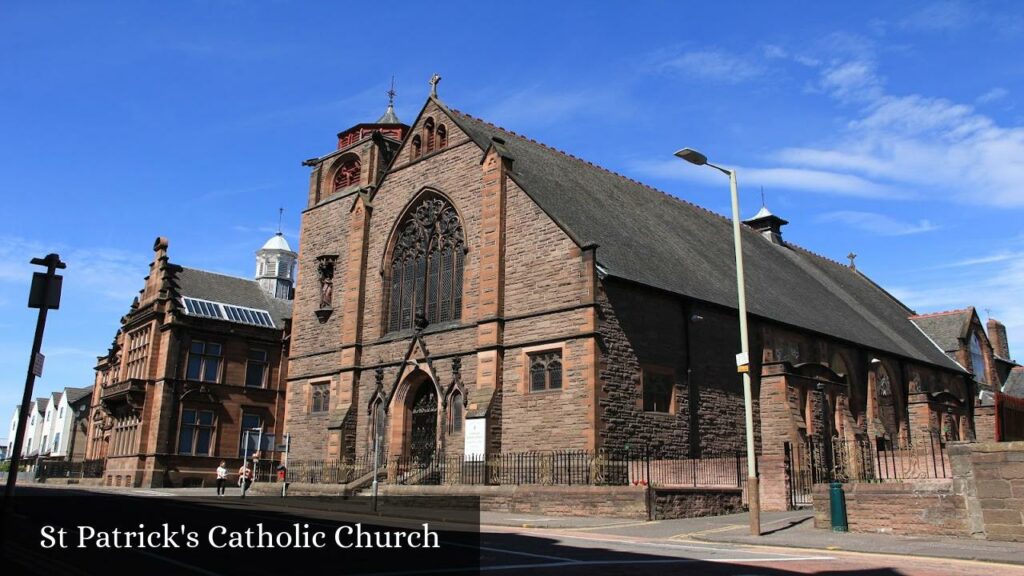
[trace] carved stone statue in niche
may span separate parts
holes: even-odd
[[[337,257],[333,255],[325,255],[317,258],[317,268],[318,278],[320,285],[320,303],[319,308],[324,309],[332,308],[333,292],[333,282],[334,278],[336,261]]]
[[[877,375],[877,394],[882,399],[887,399],[891,402],[892,391],[891,384],[887,373],[882,372]]]

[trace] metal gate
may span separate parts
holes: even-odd
[[[789,502],[789,509],[811,506],[813,481],[812,471],[815,467],[813,460],[813,452],[803,449],[804,447],[785,441],[784,446],[784,454],[785,476],[788,488]]]
[[[430,382],[423,382],[418,390],[412,406],[410,455],[414,461],[425,463],[433,460],[437,444],[437,395]]]

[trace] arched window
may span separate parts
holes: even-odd
[[[335,191],[341,190],[349,186],[359,183],[360,178],[361,164],[359,158],[354,155],[344,160],[344,161],[335,173],[334,182],[333,181]]]
[[[437,148],[440,149],[446,147],[448,139],[447,130],[445,126],[442,124],[437,127],[436,136],[437,134]]]
[[[450,399],[450,413],[449,432],[452,433],[461,432],[463,425],[463,414],[464,410],[463,401],[463,397],[460,391],[456,390],[452,395]]]
[[[424,124],[424,128],[426,140],[426,153],[430,153],[434,149],[435,139],[435,135],[434,122],[432,118],[427,118]]]
[[[411,145],[411,159],[415,159],[421,156],[422,152],[422,141],[420,135],[416,135],[412,138]]]
[[[388,302],[387,331],[391,332],[412,328],[416,314],[421,311],[428,322],[433,323],[455,320],[461,318],[463,271],[465,242],[461,223],[453,206],[439,196],[429,195],[409,210],[400,223],[390,265],[390,292]]]
[[[984,355],[983,355],[979,339],[976,333],[972,333],[969,346],[970,347],[971,367],[976,381],[982,383],[988,383],[987,373]]]

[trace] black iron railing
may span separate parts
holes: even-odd
[[[366,455],[361,457],[352,459],[309,459],[303,460],[291,459],[287,460],[286,473],[288,482],[324,484],[346,484],[373,472],[373,460],[372,455]],[[260,461],[257,466],[257,479],[261,481],[276,481],[277,477],[278,462],[269,462]],[[386,459],[382,456],[380,462],[380,471],[384,472]]]
[[[706,453],[700,458],[683,459],[663,456],[653,451],[613,451],[565,450],[519,452],[477,456],[454,455],[429,457],[406,456],[387,459],[386,477],[388,483],[405,484],[571,485],[641,485],[711,487],[743,487],[745,459],[737,452]]]
[[[103,473],[104,465],[104,460],[100,459],[99,460],[75,461],[51,460],[47,461],[41,461],[38,466],[37,473],[37,477],[41,479],[54,478],[72,478],[76,479],[85,478],[101,478]]]
[[[791,483],[806,487],[812,484],[835,481],[844,482],[876,482],[951,478],[952,472],[946,449],[946,441],[939,433],[919,434],[911,440],[884,436],[871,439],[865,438],[849,439],[813,437],[800,444],[786,443],[785,450],[787,471]]]

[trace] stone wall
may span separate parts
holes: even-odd
[[[630,486],[543,486],[539,485],[499,486],[461,485],[424,486],[380,485],[378,494],[383,497],[402,497],[403,504],[415,505],[415,499],[422,499],[422,506],[439,508],[438,499],[471,497],[479,499],[481,511],[487,511],[554,516],[595,516],[634,519],[638,520],[684,518],[726,514],[743,511],[742,490],[738,488],[654,488]],[[289,495],[324,497],[350,495],[349,485],[290,483],[288,489]],[[263,495],[279,495],[280,485],[275,483],[255,483],[251,493]]]
[[[490,511],[553,516],[598,516],[644,520],[648,519],[647,489],[643,487],[591,486],[576,487],[527,485],[513,486],[413,486],[387,485],[379,487],[379,495],[386,496],[480,497],[481,510]]]
[[[971,536],[992,540],[1024,542],[1024,442],[1007,442],[1003,443],[952,443],[949,450],[954,475],[955,489],[965,495]]]
[[[948,449],[953,478],[947,479],[876,483],[853,483],[844,485],[849,529],[856,532],[880,532],[904,535],[922,535],[984,538],[990,540],[1024,542],[1024,442],[986,443],[952,442]],[[814,485],[813,496],[816,528],[830,528],[829,486],[825,484]]]
[[[853,483],[844,485],[849,527],[850,532],[888,533],[898,535],[966,536],[968,523],[966,505],[964,495],[954,493],[952,479],[939,480],[926,480],[886,483]],[[829,484],[819,484],[814,486],[812,494],[815,514],[815,527],[829,529],[831,525]]]
[[[743,489],[737,488],[723,488],[719,489],[707,488],[653,488],[651,512],[654,520],[711,516],[721,515],[742,512],[744,508],[742,498]]]
[[[995,412],[996,408],[993,404],[988,406],[976,406],[974,412],[974,419],[975,437],[978,442],[992,442],[996,441],[996,421]]]

